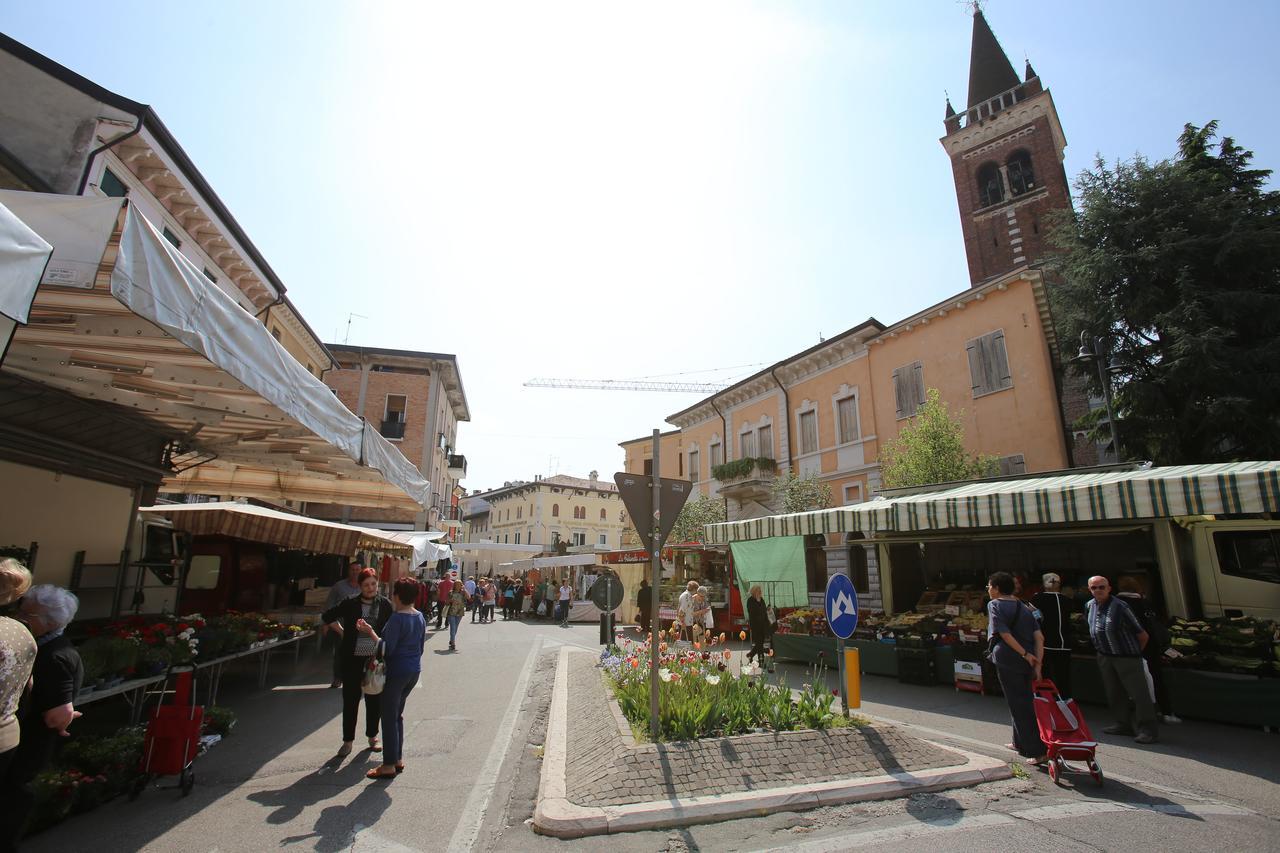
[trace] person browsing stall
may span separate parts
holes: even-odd
[[[988,592],[991,599],[988,605],[989,625],[988,629],[992,642],[991,659],[996,668],[999,682],[1006,698],[1012,719],[1013,741],[1009,746],[1036,766],[1047,763],[1047,749],[1041,739],[1034,711],[1032,682],[1040,677],[1044,640],[1033,613],[1015,594],[1015,579],[1008,572],[996,572],[989,577]]]

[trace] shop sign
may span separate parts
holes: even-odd
[[[608,564],[621,564],[648,563],[652,559],[649,551],[641,549],[634,550],[609,552],[603,554],[603,563]],[[669,561],[673,559],[673,550],[669,547],[662,550],[661,560]]]

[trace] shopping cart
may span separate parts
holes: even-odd
[[[195,705],[193,671],[176,673],[172,704],[166,705],[161,702],[150,714],[145,734],[140,769],[143,775],[136,781],[129,798],[134,799],[158,776],[178,776],[178,787],[184,796],[189,794],[195,782],[194,761],[198,753],[203,723],[203,707]]]
[[[1068,771],[1080,772],[1069,765],[1066,761],[1084,761],[1089,773],[1099,786],[1104,782],[1103,774],[1095,758],[1097,744],[1076,702],[1072,699],[1063,699],[1052,680],[1043,679],[1033,682],[1033,703],[1040,736],[1047,749],[1049,775],[1055,783],[1059,782],[1062,773]]]

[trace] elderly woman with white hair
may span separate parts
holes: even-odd
[[[1061,580],[1058,574],[1051,572],[1042,575],[1043,590],[1032,597],[1031,602],[1039,613],[1041,628],[1044,638],[1044,657],[1042,661],[1042,674],[1044,678],[1052,680],[1062,696],[1069,698],[1073,696],[1073,688],[1071,676],[1071,651],[1073,644],[1073,633],[1070,615],[1080,609],[1075,603],[1061,592]]]
[[[4,778],[8,768],[16,754],[20,739],[20,727],[18,719],[19,700],[28,685],[38,646],[31,634],[23,624],[7,615],[0,615],[0,779]],[[4,613],[27,592],[31,584],[31,574],[18,560],[7,558],[0,561],[0,613]]]
[[[4,822],[0,848],[6,843],[15,848],[25,829],[35,800],[28,784],[50,759],[60,739],[69,735],[68,727],[80,714],[72,705],[83,680],[83,667],[79,654],[64,633],[77,611],[79,602],[75,595],[62,588],[45,584],[31,587],[22,600],[19,615],[35,638],[38,649],[32,673],[33,685],[20,710],[21,742],[0,786],[0,802],[4,802],[12,816]]]

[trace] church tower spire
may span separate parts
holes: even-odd
[[[945,134],[941,141],[951,159],[972,286],[1043,260],[1046,251],[1049,213],[1070,208],[1069,185],[1063,168],[1066,140],[1050,93],[1027,63],[1026,78],[1021,80],[980,9],[974,9],[967,103],[959,114],[949,108],[944,119]]]

